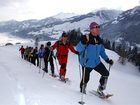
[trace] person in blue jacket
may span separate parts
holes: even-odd
[[[38,52],[39,62],[39,68],[41,69],[45,68],[42,66],[44,66],[44,62],[43,58],[44,60],[44,55],[45,51],[44,46],[42,43]]]
[[[100,83],[98,88],[97,91],[100,95],[106,95],[103,92],[103,91],[106,87],[107,81],[109,74],[109,72],[101,61],[100,58],[100,56],[108,63],[111,65],[113,64],[113,60],[108,58],[108,56],[106,55],[104,46],[103,46],[101,38],[99,37],[100,27],[96,22],[92,22],[89,27],[90,29],[90,33],[87,35],[82,35],[81,38],[80,42],[76,45],[76,48],[79,53],[79,61],[82,67],[82,79],[80,83],[80,92],[87,94],[86,93],[86,87],[90,77],[90,73],[93,69],[99,73],[100,73],[101,77],[99,81],[99,83]]]

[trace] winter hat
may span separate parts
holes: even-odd
[[[99,26],[96,22],[92,22],[89,27],[91,29],[95,27],[95,26]]]
[[[43,43],[42,45],[41,43],[41,47],[44,47]]]
[[[47,41],[47,46],[50,46],[51,44],[50,40],[48,43]]]
[[[68,37],[67,33],[65,32],[63,32],[62,35],[62,37]]]

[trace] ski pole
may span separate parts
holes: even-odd
[[[79,101],[79,104],[84,105],[85,104],[84,99],[83,95],[84,97],[84,92],[85,80],[85,66],[83,71],[82,84],[83,82],[82,86],[82,90],[81,101]]]
[[[79,101],[79,104],[84,105],[85,104],[84,100],[84,96],[83,98],[84,94],[84,90],[85,86],[84,88],[85,84],[85,73],[87,60],[86,57],[87,59],[87,49],[86,51],[87,46],[85,47],[84,56],[84,69],[82,73],[83,73],[82,78],[82,90],[81,101]]]
[[[39,74],[40,72],[41,66],[42,60],[43,59],[39,58]]]
[[[43,78],[45,74],[45,69],[42,76],[42,78]]]
[[[79,69],[80,81],[81,79],[81,73],[80,62],[80,58],[78,54],[78,59],[79,65]]]
[[[80,65],[79,63],[79,69],[80,79],[81,81],[81,70]]]
[[[30,61],[30,68],[32,64],[31,63]]]
[[[109,64],[109,68],[108,70],[110,73],[111,65],[112,64]]]
[[[104,87],[106,88],[107,84],[108,78],[105,79]],[[111,66],[109,63],[109,67],[108,71],[110,72]]]
[[[58,76],[59,74],[58,65],[56,60],[55,58],[56,70],[57,68]]]

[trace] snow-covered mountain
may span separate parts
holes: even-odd
[[[93,12],[83,15],[73,17],[69,18],[63,23],[53,26],[54,29],[57,30],[63,30],[67,31],[69,30],[76,29],[80,28],[80,30],[85,31],[89,29],[89,24],[94,21],[95,21],[100,24],[102,24],[109,21],[115,19],[113,18],[117,17],[120,12],[121,11],[111,10],[99,10],[101,11],[97,11],[93,13]],[[51,26],[50,28],[52,28]]]
[[[41,38],[46,40],[48,39],[52,39],[49,37],[55,37],[54,34],[56,35],[57,33],[60,37],[60,33],[61,35],[62,31],[66,31],[74,29],[78,29],[79,28],[84,32],[86,30],[88,30],[89,24],[94,21],[99,22],[97,23],[102,24],[104,23],[112,20],[120,14],[120,11],[114,10],[98,10],[100,11],[92,12],[87,14],[74,16],[72,17],[63,19],[51,17],[45,19],[39,20],[28,20],[20,22],[15,21],[3,22],[0,23],[0,32],[8,32],[14,35],[21,36],[19,37],[26,38],[32,38],[38,36],[43,37]],[[64,14],[63,13],[63,16],[66,17],[68,16],[64,16]],[[51,36],[52,35],[54,36]]]
[[[64,13],[62,12],[54,16],[51,17],[59,19],[65,19],[70,18],[78,15],[74,13]]]
[[[126,11],[122,13],[115,19],[114,20],[104,24],[102,27],[102,36],[103,38],[107,38],[107,39],[121,43],[125,43],[129,45],[129,44],[133,45],[136,44],[140,44],[140,40],[139,42],[140,36],[140,6],[138,6],[134,8]]]
[[[105,39],[107,39],[113,42],[114,41],[121,44],[127,44],[128,46],[133,45],[135,45],[140,46],[140,41],[139,43],[140,35],[139,37],[140,29],[139,31],[140,25],[140,6],[138,6],[134,8],[123,12],[115,10],[100,10],[92,12],[82,15],[69,14],[65,13],[61,13],[55,16],[50,17],[40,20],[27,20],[20,22],[14,20],[5,22],[0,22],[0,32],[8,32],[11,34],[24,38],[34,38],[39,37],[44,40],[47,40],[58,39],[63,31],[68,31],[74,29],[79,29],[84,33],[88,32],[89,24],[93,21],[95,21],[101,25],[101,36]],[[65,18],[60,18],[63,17]]]
[[[0,78],[1,76],[0,82],[1,86],[0,87],[0,105],[81,105],[77,102],[81,101],[81,94],[79,91],[80,76],[78,59],[77,55],[74,54],[70,52],[69,55],[68,63],[67,68],[67,75],[65,76],[69,78],[71,82],[67,83],[63,83],[58,80],[58,78],[54,78],[49,75],[49,74],[45,74],[44,78],[42,78],[43,71],[39,72],[39,68],[20,58],[19,47],[22,45],[17,45],[15,46],[10,46],[0,47]],[[93,70],[90,76],[90,80],[87,86],[87,94],[83,96],[83,99],[86,105],[139,105],[140,103],[139,96],[140,98],[140,90],[139,92],[140,86],[140,75],[136,67],[129,63],[128,63],[124,66],[119,64],[118,61],[119,56],[115,53],[111,51],[107,50],[106,51],[108,55],[108,56],[114,60],[114,64],[111,68],[110,75],[105,93],[112,93],[115,95],[114,96],[107,100],[103,100],[97,97],[90,93],[93,89],[96,90],[99,84],[98,80],[99,82],[100,75]],[[57,69],[55,64],[55,73],[58,74],[58,73]],[[24,47],[29,46],[30,46],[29,43],[23,45]],[[107,68],[108,68],[108,65],[104,62],[103,62]],[[50,69],[49,72],[50,73]]]

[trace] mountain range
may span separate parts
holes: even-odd
[[[49,40],[51,39],[58,38],[61,34],[64,31],[68,31],[73,29],[77,29],[79,28],[83,31],[87,30],[89,25],[92,21],[96,21],[100,24],[102,24],[106,22],[108,22],[112,20],[116,17],[121,13],[121,11],[115,10],[99,10],[99,11],[87,13],[88,14],[81,15],[69,14],[69,16],[68,17],[68,13],[63,13],[59,14],[56,16],[54,16],[39,20],[31,20],[19,21],[11,20],[13,21],[0,22],[0,32],[7,32],[13,35],[15,35],[24,38],[30,38],[39,37],[45,40]],[[55,36],[58,35],[58,37]],[[66,18],[61,18],[64,17]]]
[[[116,18],[113,20],[109,22],[102,24],[102,28],[101,35],[102,37],[112,41],[119,42],[121,45],[122,43],[129,46],[130,45],[135,45],[140,44],[140,29],[139,31],[140,27],[140,6],[138,6],[134,8],[123,12]]]
[[[88,32],[89,28],[89,24],[94,21],[95,21],[101,25],[101,37],[102,37],[109,40],[113,42],[114,41],[120,43],[124,43],[128,45],[136,45],[140,44],[139,40],[140,38],[139,33],[140,35],[140,29],[139,31],[140,25],[140,6],[138,6],[134,8],[126,11],[114,10],[100,10],[81,15],[72,14],[65,13],[61,13],[57,15],[43,19],[39,20],[31,20],[19,21],[11,20],[13,21],[0,22],[0,32],[7,32],[13,35],[18,36],[24,38],[33,38],[40,37],[40,39],[45,40],[47,40],[58,39],[63,31],[67,31],[75,29],[79,29],[84,33]]]

